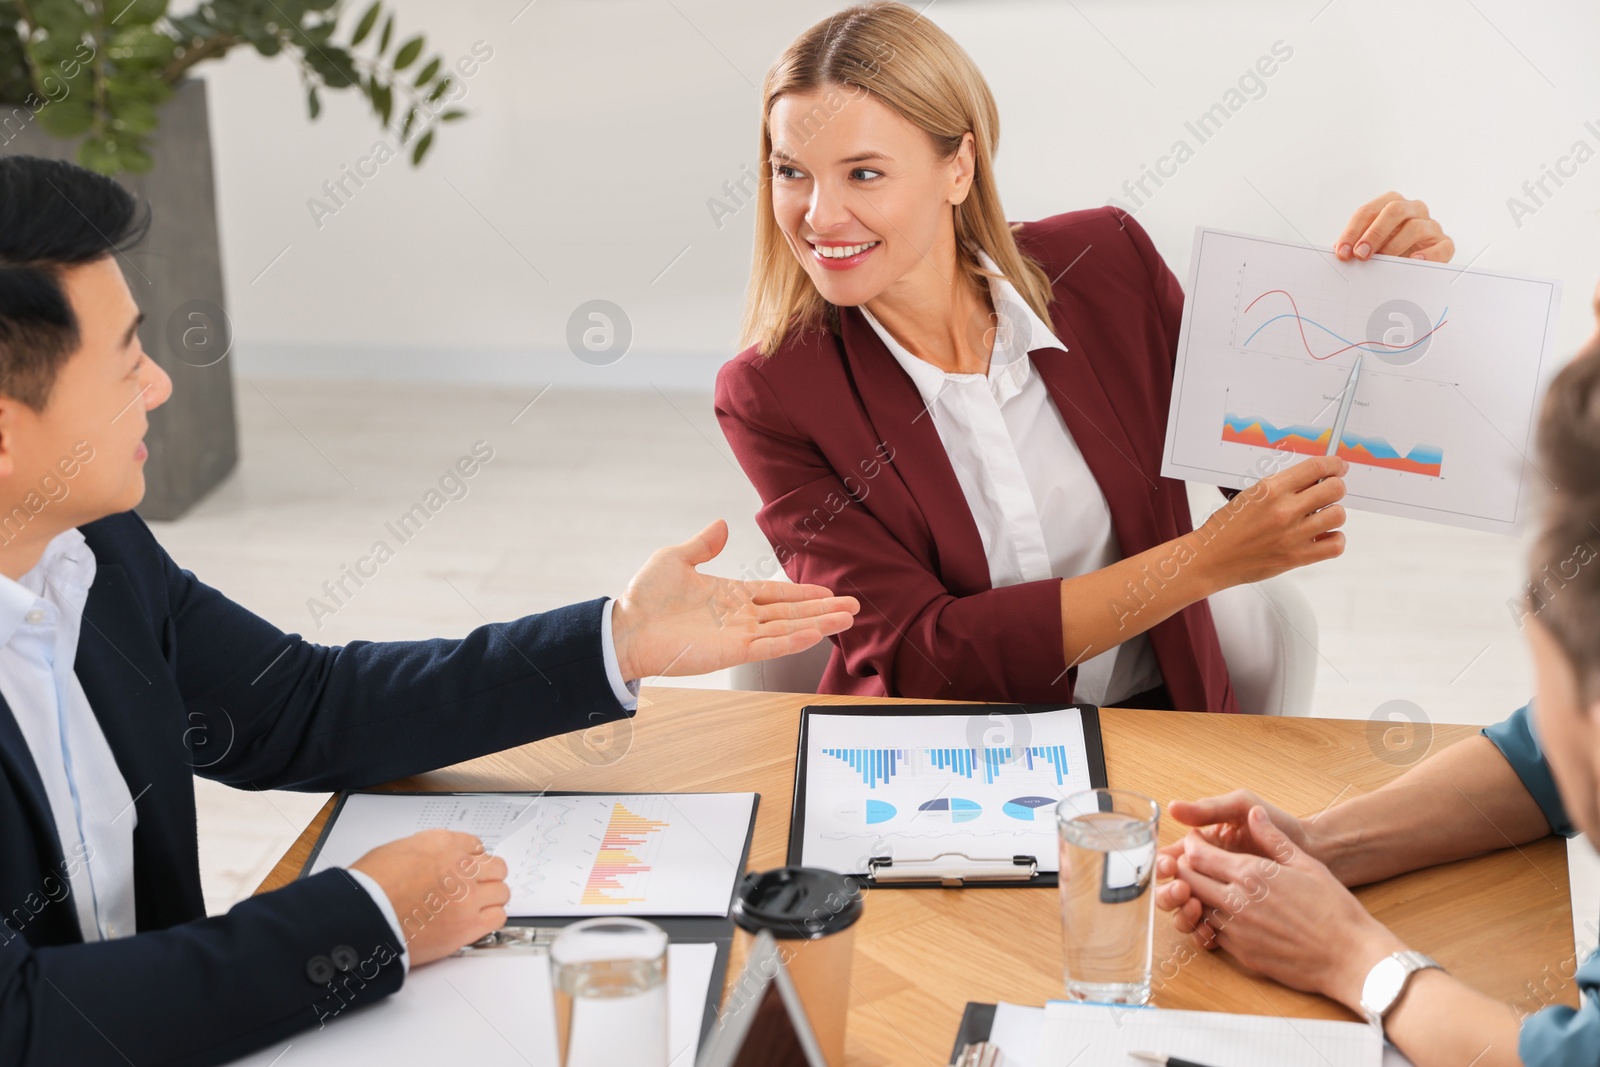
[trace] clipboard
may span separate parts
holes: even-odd
[[[720,1001],[727,974],[733,937],[732,905],[747,867],[761,795],[753,792],[750,815],[730,892],[721,915],[636,915],[659,926],[668,936],[669,943],[710,943],[715,945],[715,960],[701,1021],[700,1042],[702,1049],[717,1021]],[[504,953],[544,952],[565,926],[592,916],[519,916],[509,918],[505,926],[458,951],[457,955],[496,955]],[[387,796],[424,796],[428,797],[497,795],[533,798],[573,796],[607,796],[626,795],[627,791],[488,790],[470,791],[426,790],[348,790],[337,793],[335,804],[296,878],[309,875],[350,796],[363,793]]]
[[[808,705],[802,708],[796,759],[795,783],[787,861],[791,865],[801,865],[805,846],[811,715],[856,715],[883,718],[949,716],[973,717],[1018,716],[1072,709],[1079,711],[1089,782],[1083,789],[1108,786],[1098,706],[1083,703],[1003,704],[957,704]],[[894,860],[870,859],[866,873],[849,872],[854,879],[876,888],[1052,887],[1058,884],[1057,872],[1041,870],[1037,855],[1028,854],[972,856],[956,851],[935,852],[931,847],[928,856]]]
[[[959,1024],[956,1038],[948,1063],[953,1067],[961,1065],[968,1046],[987,1042],[991,1034],[997,1007],[995,1003],[967,1002]]]

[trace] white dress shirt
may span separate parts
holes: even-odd
[[[1030,351],[1042,348],[1067,349],[1007,280],[990,277],[990,292],[997,316],[988,373],[948,373],[907,351],[862,304],[862,313],[915,384],[943,444],[980,533],[993,588],[1051,578],[1071,578],[1109,566],[1123,557],[1105,498],[1041,378],[1032,367]],[[1079,664],[1074,697],[1088,703],[1109,704],[1161,684],[1162,676],[1146,635],[1142,633]],[[985,269],[999,270],[989,254],[979,249],[978,257]]]
[[[85,942],[135,934],[133,835],[138,810],[74,670],[83,609],[96,573],[96,559],[78,529],[68,529],[51,540],[38,563],[17,581],[0,574],[0,691],[19,726],[44,785],[68,873],[70,890]],[[619,704],[635,711],[639,682],[621,679],[610,625],[614,601],[607,598],[601,619],[603,662]],[[392,904],[377,882],[363,871],[346,872],[371,895],[397,936],[404,968],[410,968],[405,935]]]

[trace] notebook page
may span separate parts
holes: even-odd
[[[1383,1042],[1368,1025],[1351,1022],[1158,1009],[1058,1003],[1047,1005],[1037,1067],[1136,1062],[1125,1057],[1131,1051],[1145,1051],[1197,1060],[1211,1067],[1277,1067],[1291,1063],[1308,1063],[1323,1067],[1382,1067]]]

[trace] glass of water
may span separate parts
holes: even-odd
[[[596,918],[570,924],[556,937],[550,949],[561,1067],[666,1067],[668,1062],[667,999],[667,934],[652,923],[632,918]]]
[[[1060,853],[1059,887],[1062,907],[1066,989],[1069,999],[1118,1004],[1145,1004],[1150,998],[1154,918],[1152,877],[1157,844],[1159,804],[1148,796],[1123,790],[1095,789],[1067,796],[1056,808]]]

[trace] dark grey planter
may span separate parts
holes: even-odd
[[[149,202],[153,222],[146,240],[128,255],[122,266],[133,294],[146,317],[139,336],[145,350],[173,378],[173,397],[150,414],[145,497],[137,511],[148,520],[175,520],[223,480],[237,464],[238,446],[230,358],[226,358],[231,339],[222,280],[205,82],[189,78],[160,111],[160,124],[150,143],[155,165],[149,174],[122,177],[123,184]],[[77,143],[51,138],[32,121],[19,122],[6,122],[0,154],[23,154],[64,159],[75,159]],[[18,116],[17,112],[5,107],[0,116]]]

